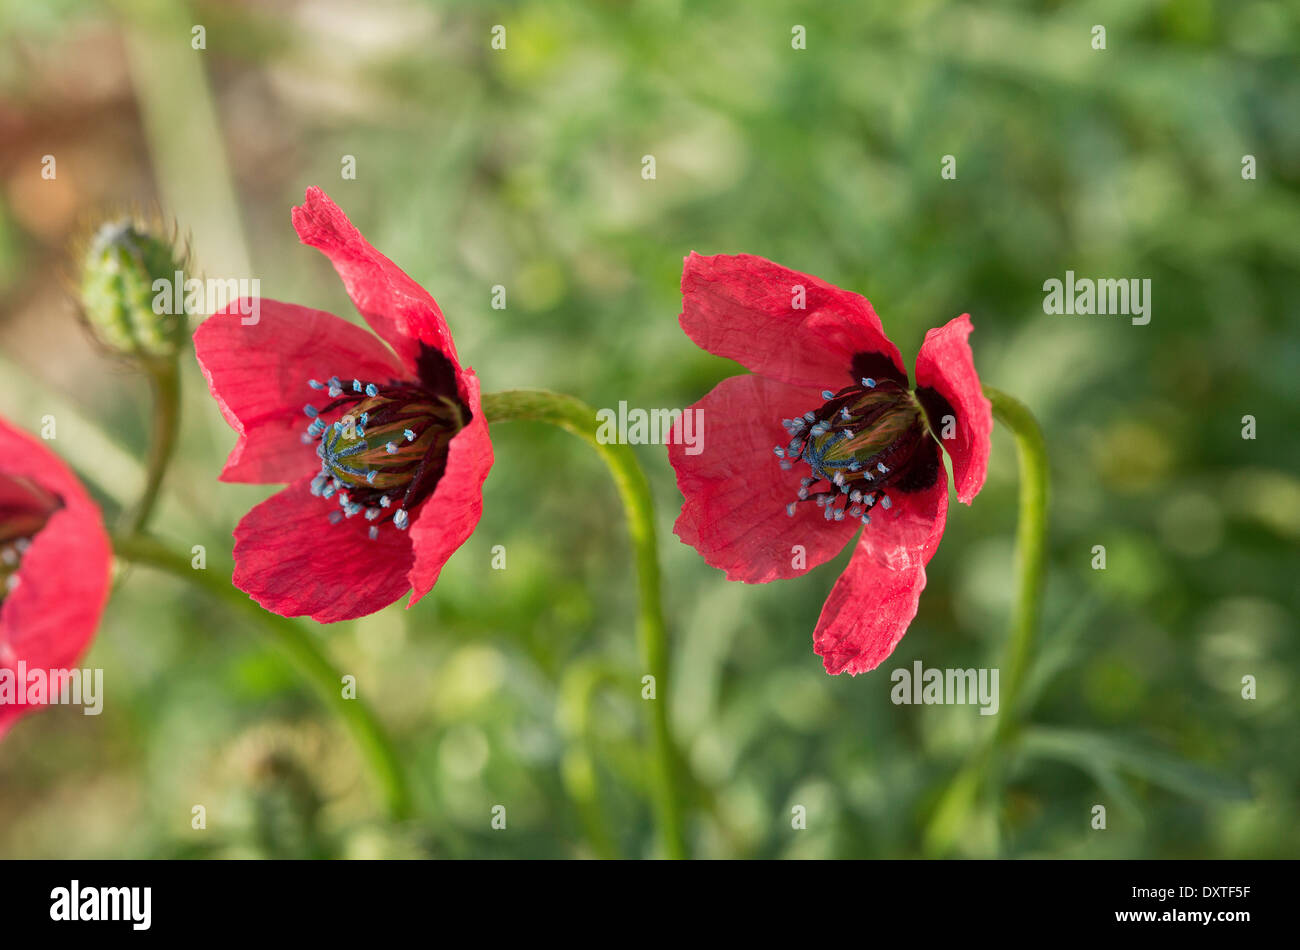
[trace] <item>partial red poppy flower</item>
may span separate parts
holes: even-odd
[[[946,519],[949,486],[938,446],[949,451],[959,501],[969,504],[984,484],[992,425],[992,406],[982,392],[967,339],[972,327],[967,314],[928,332],[917,360],[915,389],[870,303],[863,297],[752,255],[702,257],[693,253],[684,262],[682,327],[701,348],[744,364],[753,373],[727,379],[691,408],[703,445],[688,446],[672,432],[668,452],[685,502],[674,531],[731,580],[758,583],[795,576],[834,557],[859,528],[863,528],[851,561],[830,592],[813,637],[828,672],[854,674],[875,668],[892,652],[915,615],[928,562],[940,542]]]
[[[59,671],[71,669],[90,643],[106,601],[109,588],[111,550],[99,510],[72,472],[40,441],[0,421],[0,670],[11,685],[17,685],[21,662],[26,670]],[[24,713],[37,708],[24,700],[25,689],[10,699],[7,692],[0,693],[0,736]]]
[[[483,484],[494,458],[475,372],[461,366],[444,316],[431,295],[373,247],[319,188],[309,188],[303,205],[293,210],[293,223],[302,243],[316,247],[329,258],[373,334],[332,314],[274,300],[239,301],[204,321],[194,335],[197,358],[220,410],[239,436],[220,477],[229,482],[289,483],[288,487],[250,510],[234,531],[235,584],[268,610],[286,616],[306,615],[325,623],[371,614],[410,591],[409,608],[433,587],[446,560],[471,535],[481,516]]]

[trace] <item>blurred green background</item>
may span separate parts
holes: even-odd
[[[957,835],[955,854],[1073,857],[1300,857],[1296,550],[1300,535],[1300,287],[1300,8],[1283,2],[905,3],[340,2],[0,3],[0,414],[31,431],[54,413],[60,451],[114,517],[139,491],[149,423],[146,383],[96,352],[79,328],[66,282],[77,237],[123,206],[159,207],[192,237],[197,267],[210,276],[257,276],[264,295],[357,317],[324,257],[297,243],[288,215],[310,183],[325,188],[375,245],[434,293],[485,390],[550,386],[600,406],[685,407],[739,367],[698,350],[678,329],[680,262],[688,251],[760,254],[869,296],[910,367],[925,331],[969,310],[982,378],[1026,401],[1045,426],[1053,468],[1050,562],[1033,720],[1036,734]],[[105,668],[106,708],[98,719],[63,706],[27,718],[0,744],[0,857],[313,856],[547,857],[656,854],[644,783],[632,560],[615,493],[597,457],[571,436],[525,424],[498,426],[482,524],[423,603],[312,631],[390,727],[414,781],[418,817],[398,825],[384,820],[349,737],[251,625],[184,585],[139,567],[121,575],[86,664]],[[971,508],[954,505],[916,620],[890,661],[857,679],[826,676],[810,642],[820,605],[848,554],[800,579],[755,588],[729,583],[670,533],[681,501],[662,447],[639,447],[659,508],[666,605],[675,641],[672,719],[703,790],[691,812],[692,851],[704,857],[914,857],[936,799],[992,720],[969,706],[892,706],[888,672],[901,666],[995,666],[1007,632],[1016,492],[1014,443],[998,428],[987,486]],[[174,546],[228,553],[236,520],[271,489],[215,481],[233,438],[186,355],[183,436],[154,527]],[[1069,269],[1081,276],[1152,279],[1153,320],[1044,315],[1042,282]],[[1108,807],[1107,830],[1089,827],[1094,803]],[[190,830],[193,805],[207,807],[208,830]],[[57,156],[57,180],[40,178],[43,155]],[[507,830],[489,826],[495,804],[507,806]],[[1090,568],[1095,544],[1107,546],[1107,570]],[[496,544],[507,548],[507,570],[489,569]],[[490,308],[494,284],[507,287],[507,309]],[[957,180],[940,179],[945,154],[957,158]],[[1242,676],[1258,678],[1257,699],[1241,698]],[[506,50],[490,48],[493,25],[506,26]],[[1255,156],[1258,179],[1242,180],[1242,156]],[[206,49],[191,49],[192,25],[206,27]],[[1093,25],[1107,27],[1107,49],[1092,49]],[[807,830],[791,829],[793,806],[807,809]],[[1245,414],[1257,418],[1257,439],[1240,437]],[[645,154],[656,156],[657,179],[642,180]],[[807,49],[792,49],[793,26],[806,27]]]

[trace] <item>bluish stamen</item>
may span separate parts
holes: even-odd
[[[404,436],[408,442],[413,442],[416,438],[416,434],[409,427],[404,430]]]
[[[821,393],[823,400],[828,400],[833,399],[835,394],[829,390],[825,390]]]
[[[326,388],[325,385],[314,379],[309,379],[308,384],[312,389],[319,390],[323,390]]]
[[[308,417],[314,419],[319,415],[319,410],[314,405],[308,404],[303,406],[303,413]]]
[[[371,526],[368,532],[368,536],[370,540],[375,540],[378,536],[378,526]]]
[[[876,382],[873,378],[867,377],[861,380],[862,386],[869,389],[876,387]]]
[[[365,391],[366,395],[372,398],[378,396],[378,387],[372,383],[366,384]]]
[[[409,517],[407,512],[404,508],[400,508],[393,514],[393,525],[399,530],[405,530],[409,523]]]

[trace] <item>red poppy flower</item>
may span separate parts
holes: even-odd
[[[947,476],[938,450],[941,443],[950,455],[959,501],[969,504],[985,481],[992,421],[991,404],[983,395],[967,340],[972,328],[967,314],[928,332],[917,359],[917,387],[911,389],[897,348],[887,337],[870,303],[863,297],[752,255],[702,257],[693,253],[684,262],[682,328],[702,348],[745,365],[753,374],[728,378],[692,407],[703,445],[693,449],[671,434],[668,451],[685,502],[674,531],[731,580],[759,583],[796,576],[836,555],[858,529],[863,529],[850,563],[831,591],[815,629],[814,644],[828,672],[854,674],[875,668],[892,652],[915,615],[928,563],[943,536],[948,502]]]
[[[233,582],[265,608],[285,616],[306,615],[325,623],[371,614],[412,590],[408,608],[433,588],[444,562],[473,532],[482,512],[482,485],[494,459],[476,375],[460,365],[444,316],[430,294],[370,245],[339,208],[319,188],[310,188],[291,217],[301,242],[320,249],[333,264],[354,304],[377,336],[329,313],[267,299],[237,302],[206,320],[195,333],[196,355],[222,413],[239,437],[219,478],[229,482],[289,483],[288,487],[250,510],[235,529]]]
[[[0,670],[8,671],[5,678],[16,687],[20,661],[27,670],[58,671],[69,669],[83,653],[92,638],[108,594],[112,551],[97,507],[69,469],[39,441],[0,420]],[[0,703],[0,736],[21,716],[34,708],[30,703],[12,701],[6,696]]]

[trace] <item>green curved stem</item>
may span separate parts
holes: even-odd
[[[123,521],[123,532],[133,535],[144,531],[157,500],[163,479],[174,451],[179,428],[180,412],[180,376],[175,358],[150,367],[148,372],[153,394],[152,430],[145,487],[137,503]]]
[[[360,753],[381,793],[388,814],[395,821],[410,816],[411,806],[407,782],[398,754],[370,707],[360,698],[348,699],[343,696],[342,676],[303,627],[291,620],[267,612],[230,583],[228,572],[194,569],[189,558],[171,550],[153,538],[141,535],[114,537],[113,545],[116,556],[127,561],[160,570],[199,586],[214,598],[259,624],[266,631],[274,645],[312,685],[325,705],[338,715],[358,745]]]
[[[597,437],[597,416],[593,409],[574,397],[545,391],[515,390],[485,394],[482,406],[490,423],[524,420],[553,424],[587,441],[605,461],[617,487],[623,506],[636,557],[639,599],[638,636],[641,657],[647,672],[655,677],[655,699],[648,702],[652,738],[650,784],[664,855],[674,859],[687,857],[683,807],[680,796],[679,763],[668,717],[669,675],[669,645],[660,596],[660,580],[652,498],[646,478],[630,445],[602,443]]]
[[[1016,729],[1020,715],[1019,698],[1029,671],[1036,643],[1045,572],[1048,490],[1048,464],[1045,440],[1037,422],[1026,406],[1015,398],[991,387],[985,387],[985,393],[992,403],[995,418],[1012,432],[1017,443],[1020,486],[1015,568],[1017,583],[1010,638],[1003,663],[1005,674],[1001,703],[1003,714],[997,731],[1007,734]]]
[[[1034,657],[1045,572],[1048,490],[1048,464],[1045,440],[1036,419],[1023,403],[993,387],[984,387],[984,393],[991,401],[995,418],[1010,430],[1016,440],[1019,466],[1019,502],[1015,565],[1017,581],[1009,636],[1001,666],[1002,674],[999,723],[948,786],[932,814],[924,835],[924,848],[931,856],[948,852],[966,824],[968,817],[999,765],[999,751],[1017,736],[1024,712],[1019,702]]]

